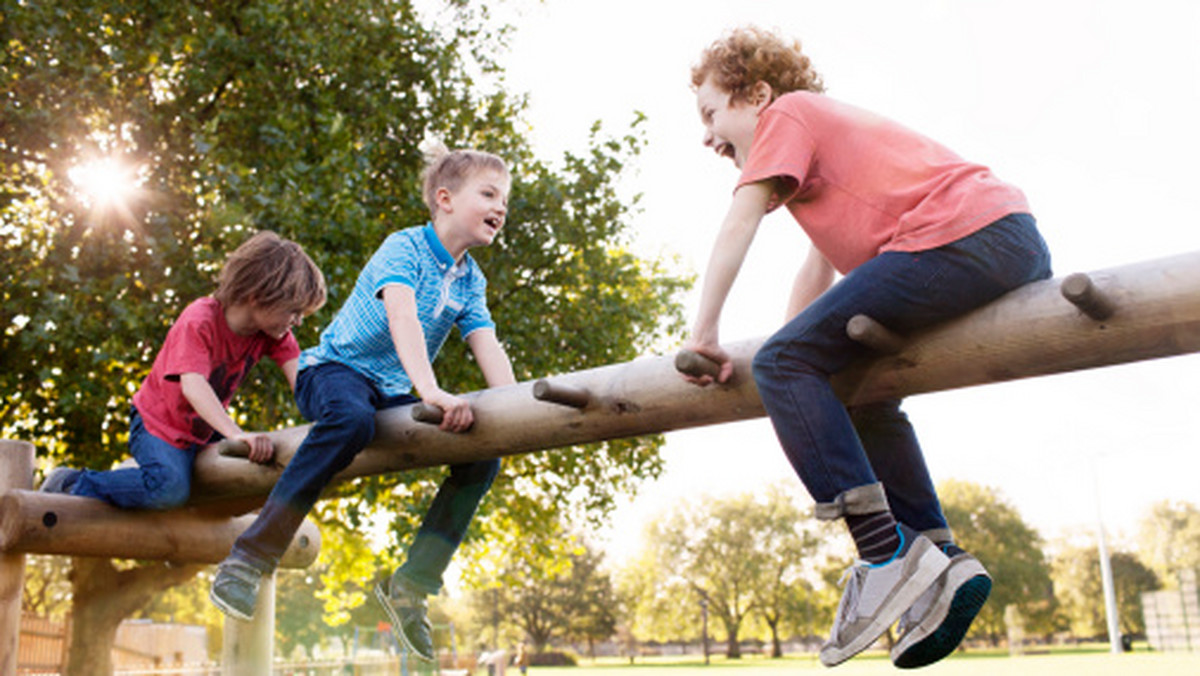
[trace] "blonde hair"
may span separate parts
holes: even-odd
[[[438,189],[445,188],[453,192],[457,191],[468,177],[481,170],[494,170],[511,180],[510,172],[504,160],[493,154],[481,151],[465,149],[450,151],[443,145],[437,144],[426,153],[427,165],[422,175],[423,185],[423,198],[431,214],[437,214],[436,195]]]
[[[224,307],[252,302],[260,307],[295,309],[305,315],[312,314],[324,304],[326,299],[326,285],[321,271],[297,243],[283,238],[270,231],[259,231],[229,255],[218,279],[218,286],[213,295]]]
[[[802,90],[820,93],[824,92],[823,81],[813,68],[809,58],[803,54],[798,40],[788,40],[773,32],[749,26],[735,29],[714,42],[702,52],[699,63],[692,67],[691,78],[693,87],[697,88],[710,78],[717,87],[730,93],[732,101],[748,101],[752,86],[761,81],[771,86],[773,98],[792,91]]]

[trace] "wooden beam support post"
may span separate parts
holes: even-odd
[[[222,676],[258,676],[272,673],[276,596],[276,573],[261,578],[255,616],[247,622],[226,616],[223,629],[222,664]]]
[[[20,638],[22,599],[25,557],[23,553],[0,550],[0,676],[15,676],[17,672],[18,649]],[[26,442],[0,440],[0,497],[13,490],[32,488],[34,452],[34,446]]]
[[[1106,323],[1098,324],[1062,298],[1059,279],[1029,284],[972,313],[932,329],[908,336],[900,352],[865,360],[836,375],[834,385],[843,401],[850,404],[1196,352],[1200,350],[1200,252],[1092,273],[1089,277],[1119,309]],[[530,382],[467,394],[475,414],[475,426],[465,434],[452,434],[412,421],[410,406],[379,412],[376,438],[336,480],[343,481],[359,476],[471,461],[764,416],[749,365],[762,340],[752,340],[724,346],[735,364],[730,384],[701,388],[682,380],[671,357],[652,357],[554,377],[556,383],[590,391],[593,402],[584,413],[565,407],[545,407],[530,400]],[[281,470],[218,454],[212,446],[198,454],[195,471],[197,500],[222,502],[266,494]],[[273,433],[280,465],[286,464],[309,428],[304,426]]]

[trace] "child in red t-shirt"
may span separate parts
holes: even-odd
[[[237,248],[227,259],[214,294],[189,303],[171,328],[149,374],[133,398],[129,444],[136,466],[99,471],[60,467],[50,472],[39,490],[101,499],[119,507],[135,509],[167,509],[183,505],[189,497],[195,452],[218,436],[248,444],[252,461],[265,464],[275,456],[271,439],[262,432],[244,432],[226,412],[234,393],[252,366],[264,355],[277,362],[294,390],[298,367],[299,347],[290,330],[326,302],[323,275],[298,244],[262,230]]]
[[[1021,285],[1050,276],[1049,255],[1022,192],[932,140],[884,118],[825,96],[822,83],[798,43],[750,27],[734,31],[708,48],[691,74],[706,144],[742,171],[713,248],[695,322],[687,347],[721,364],[717,382],[728,380],[733,364],[719,343],[718,323],[723,305],[764,214],[785,206],[813,243],[792,284],[785,325],[754,355],[752,375],[784,451],[816,503],[817,518],[845,520],[861,558],[848,572],[846,589],[820,659],[830,667],[862,651],[899,620],[899,637],[890,655],[897,667],[917,667],[937,661],[955,649],[990,593],[991,578],[978,560],[955,545],[911,425],[895,400],[846,408],[831,387],[830,377],[870,351],[847,336],[846,324],[855,315],[863,313],[902,335],[961,315]],[[690,378],[703,386],[715,379],[703,376]]]

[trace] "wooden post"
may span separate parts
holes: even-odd
[[[861,361],[833,378],[836,391],[848,405],[935,391],[1084,369],[1200,351],[1200,251],[1188,254],[1096,272],[1089,276],[1120,309],[1104,324],[1092,320],[1060,295],[1060,280],[1047,280],[1027,285],[972,313],[932,329],[907,336],[901,351]],[[471,461],[752,418],[765,415],[750,373],[750,362],[762,341],[751,340],[724,346],[735,364],[730,384],[700,388],[681,379],[670,356],[651,357],[553,377],[556,383],[590,392],[593,401],[583,413],[569,407],[547,407],[531,399],[529,382],[466,394],[476,415],[473,429],[457,435],[412,420],[412,406],[379,412],[376,438],[334,481],[344,481],[360,476]],[[221,455],[211,446],[197,455],[195,502],[228,503],[232,499],[267,494],[281,470]],[[272,433],[280,466],[285,465],[307,433],[308,425]]]
[[[258,676],[272,673],[276,585],[276,574],[264,575],[260,584],[256,613],[251,621],[245,622],[227,616],[224,623],[222,658],[222,676]]]
[[[24,554],[0,550],[0,676],[15,676],[16,672],[20,637],[23,579],[25,558]],[[34,447],[27,442],[0,440],[0,496],[13,489],[27,489],[32,488]]]

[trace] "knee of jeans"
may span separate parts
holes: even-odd
[[[353,446],[362,446],[369,442],[374,437],[375,429],[375,410],[353,407],[337,407],[326,414],[320,422],[332,428],[340,430]]]
[[[182,476],[169,472],[155,472],[146,474],[146,509],[164,510],[183,506],[190,496],[190,477]]]
[[[794,340],[786,341],[773,337],[766,340],[754,356],[751,363],[753,377],[758,384],[783,376],[786,369],[789,377],[805,372],[816,372],[820,371],[811,362],[811,355],[806,354],[806,347]]]

